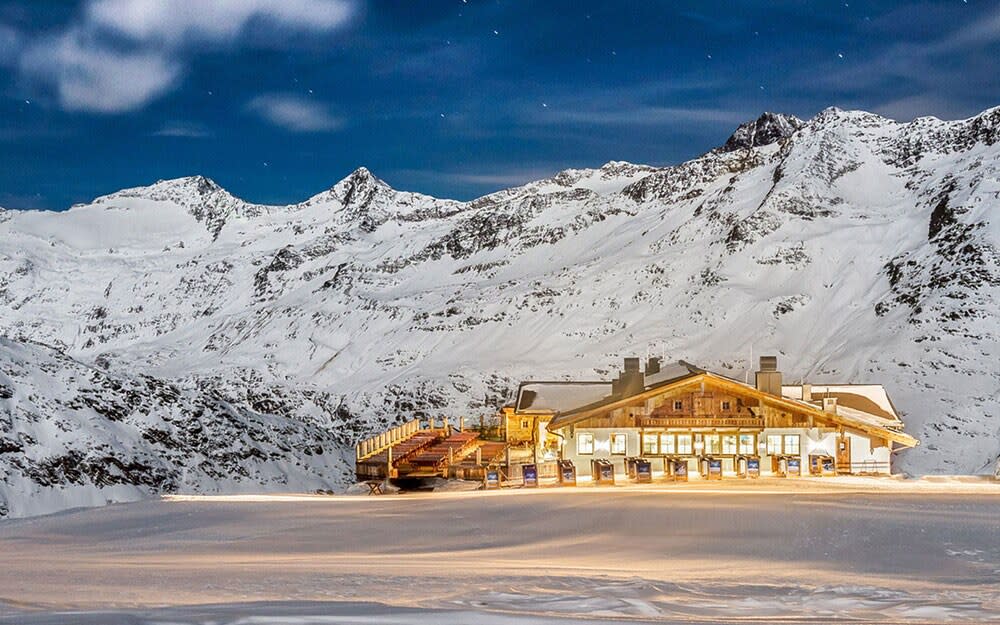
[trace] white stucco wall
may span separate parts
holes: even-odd
[[[571,437],[567,429],[564,435],[563,458],[572,460],[577,467],[578,477],[588,477],[591,471],[590,464],[592,459],[601,458],[611,460],[615,467],[616,479],[624,479],[626,475],[625,457],[642,456],[639,428],[578,428]],[[762,444],[768,435],[779,435],[794,434],[800,436],[800,448],[801,476],[809,476],[809,455],[820,454],[837,458],[837,433],[819,428],[767,428],[758,437],[758,450],[761,460],[761,475],[771,475],[771,459]],[[847,433],[851,440],[852,472],[889,472],[890,451],[885,447],[878,447],[871,451],[868,437],[854,433]],[[594,454],[578,454],[577,438],[582,432],[594,435]],[[622,455],[611,455],[610,438],[612,433],[626,435],[626,453]],[[733,458],[723,456],[723,471],[725,476],[733,476],[737,473]],[[658,456],[651,459],[654,477],[662,477],[664,467]],[[699,470],[697,459],[692,458],[689,462],[689,475],[696,480]]]
[[[882,446],[871,449],[870,439],[862,435],[848,432],[848,436],[851,440],[851,453],[852,471],[856,473],[864,472],[869,473],[873,472],[890,473],[890,463],[891,453],[888,447]]]

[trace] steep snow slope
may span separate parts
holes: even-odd
[[[42,342],[113,375],[146,375],[199,389],[240,409],[293,420],[302,414],[330,416],[356,426],[353,436],[418,412],[450,415],[491,413],[521,378],[608,375],[623,355],[653,352],[690,360],[740,378],[751,368],[750,353],[776,352],[787,380],[884,382],[922,446],[901,456],[903,469],[917,473],[984,471],[1000,453],[997,297],[1000,279],[996,209],[1000,196],[1000,108],[954,123],[925,117],[903,125],[869,113],[828,109],[807,122],[771,113],[742,126],[724,146],[677,167],[657,168],[615,161],[594,170],[577,170],[463,203],[394,190],[362,167],[327,191],[293,206],[269,207],[243,203],[203,177],[185,178],[112,194],[63,213],[11,211],[0,215],[0,331],[12,339]]]
[[[195,388],[186,387],[145,375],[126,377],[91,368],[50,349],[0,338],[0,459],[0,516],[22,516],[70,507],[140,499],[152,493],[182,491],[217,492],[302,489],[329,489],[342,482],[340,451],[351,433],[337,434],[335,426],[342,426],[319,410],[301,411],[293,418],[257,413]]]

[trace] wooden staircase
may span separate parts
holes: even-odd
[[[507,447],[505,442],[481,440],[476,432],[470,431],[454,430],[445,423],[439,428],[432,423],[425,428],[418,421],[414,420],[363,441],[356,447],[356,473],[358,480],[371,482],[391,478],[427,478],[434,477],[480,479],[485,473],[486,467],[496,467],[504,462]]]
[[[455,432],[446,438],[411,456],[406,462],[399,465],[401,475],[405,472],[408,477],[425,477],[438,476],[447,477],[447,467],[459,461],[478,447],[478,433],[466,431],[464,432]]]
[[[420,431],[382,451],[359,462],[359,464],[370,465],[388,466],[390,452],[393,469],[401,463],[405,461],[411,456],[430,446],[442,438],[442,433],[435,431]]]

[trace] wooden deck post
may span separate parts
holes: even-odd
[[[459,421],[459,432],[463,432],[464,430],[464,416],[460,416]]]
[[[393,459],[392,448],[391,446],[387,449],[387,453],[386,455],[387,459],[386,474],[386,479],[392,477],[392,463]]]
[[[481,447],[477,447],[476,452],[476,465],[481,467],[482,463],[482,449]]]

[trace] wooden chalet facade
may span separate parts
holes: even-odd
[[[515,403],[503,410],[509,444],[530,447],[537,462],[570,459],[584,471],[592,459],[610,459],[617,473],[625,473],[626,458],[650,459],[655,470],[672,472],[676,463],[687,464],[692,475],[702,471],[710,459],[717,476],[745,473],[748,461],[764,475],[855,474],[890,474],[893,451],[918,445],[918,441],[902,431],[903,425],[882,385],[784,385],[774,357],[763,357],[753,386],[681,361],[662,366],[658,359],[649,359],[643,372],[638,358],[627,358],[621,375],[611,382],[525,382],[519,389]]]

